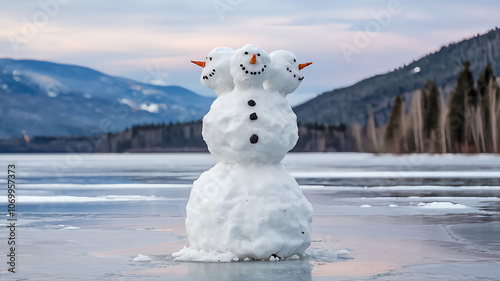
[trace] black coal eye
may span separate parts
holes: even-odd
[[[248,52],[243,53],[246,55],[248,55]]]
[[[257,56],[260,56],[260,53],[258,53]]]
[[[294,62],[296,62],[296,59],[294,59]]]
[[[209,61],[212,61],[212,57],[208,58],[211,60]]]

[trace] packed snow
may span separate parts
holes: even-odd
[[[137,254],[139,255],[132,260],[135,262],[150,262],[152,259],[148,256],[140,254]]]
[[[436,209],[461,209],[468,208],[470,207],[461,204],[449,202],[431,202],[427,203],[421,202],[416,205],[423,208]]]
[[[201,82],[215,91],[218,97],[203,120],[203,136],[210,152],[218,162],[213,168],[203,173],[194,183],[186,209],[186,230],[190,246],[173,255],[176,260],[211,261],[226,262],[253,259],[275,261],[294,256],[302,256],[311,243],[312,206],[302,193],[297,183],[280,162],[288,151],[294,147],[298,139],[297,119],[285,98],[286,94],[294,91],[303,79],[299,72],[299,64],[291,52],[279,51],[274,58],[257,46],[247,45],[235,51],[228,48],[217,48],[208,54],[205,62],[192,61],[203,68]],[[265,90],[263,85],[268,79],[270,87]],[[290,88],[290,76],[294,83]]]

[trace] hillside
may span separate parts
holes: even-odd
[[[403,95],[403,101],[409,101],[413,92],[423,87],[428,79],[434,80],[437,86],[444,90],[446,97],[453,87],[458,73],[461,69],[463,61],[469,61],[474,78],[479,74],[490,61],[494,73],[500,73],[500,32],[498,28],[485,34],[443,47],[439,50],[405,66],[385,74],[375,76],[361,81],[351,86],[330,91],[294,108],[299,120],[302,124],[313,124],[338,125],[343,124],[349,126],[357,123],[364,126],[368,118],[368,109],[373,110],[376,124],[386,124],[396,95]]]
[[[176,86],[160,86],[142,83],[128,79],[108,75],[85,67],[52,63],[43,61],[0,59],[0,139],[20,137],[23,129],[29,136],[48,136],[83,135],[121,131],[136,124],[171,122],[187,122],[201,119],[208,110],[213,99],[198,95],[184,88]]]

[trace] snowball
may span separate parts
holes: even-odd
[[[300,84],[303,78],[299,70],[299,65],[298,61],[296,57],[292,52],[284,50],[278,50],[270,53],[271,61],[271,74],[269,78],[264,82],[264,88],[269,91],[274,91],[278,92],[282,95],[285,96],[295,91]]]
[[[214,101],[208,114],[204,117],[202,134],[210,152],[218,162],[233,163],[276,163],[282,160],[288,151],[294,147],[298,139],[297,118],[284,98],[277,93],[267,92],[263,90],[254,91],[233,92],[223,95]],[[257,143],[252,143],[250,139],[255,134],[258,138]],[[255,112],[257,119],[253,120],[249,117]],[[256,105],[250,106],[249,101],[253,101]]]
[[[215,167],[204,173],[194,183],[187,206],[186,230],[190,244],[193,249],[200,249],[211,250],[221,253],[230,252],[236,255],[257,259],[268,259],[272,254],[284,258],[296,254],[300,256],[311,243],[310,236],[312,217],[312,206],[303,195],[296,181],[281,164],[263,165],[227,165],[219,162]]]
[[[263,88],[263,84],[270,74],[271,59],[268,53],[257,46],[249,44],[235,51],[234,55],[230,58],[230,72],[233,78],[233,81],[235,85],[235,90],[239,91],[250,88]],[[255,61],[251,61],[255,54]]]
[[[222,95],[231,91],[234,89],[234,82],[229,70],[229,63],[230,59],[234,53],[233,49],[226,47],[218,47],[211,51],[206,57],[205,66],[202,71],[200,79],[201,83],[209,88],[213,89],[218,96]]]
[[[139,255],[132,260],[135,262],[150,262],[152,259],[149,257],[145,255],[139,254],[137,254]]]

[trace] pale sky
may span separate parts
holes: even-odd
[[[211,90],[201,85],[199,81],[201,69],[188,61],[201,60],[215,47],[225,46],[237,49],[248,43],[260,46],[269,53],[278,49],[290,50],[296,54],[300,62],[314,61],[314,64],[302,70],[305,78],[292,98],[292,102],[340,87],[347,86],[370,76],[387,72],[437,50],[444,45],[484,33],[500,24],[500,1],[462,1],[458,0],[436,1],[389,0],[383,1],[319,1],[199,0],[194,1],[162,0],[146,0],[142,1],[52,0],[22,1],[0,0],[0,57],[44,60],[86,66],[111,75],[127,77],[140,81],[182,86],[203,95],[214,95]]]

